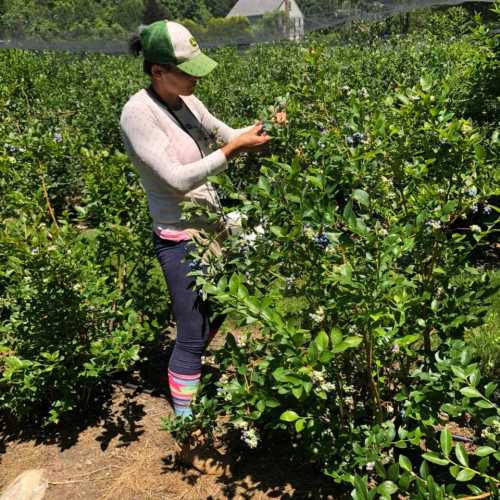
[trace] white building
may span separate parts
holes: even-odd
[[[288,21],[283,28],[285,36],[292,40],[299,40],[303,38],[304,34],[304,16],[295,0],[239,0],[226,17],[234,17],[238,16],[247,17],[252,23],[257,21],[266,14],[278,11],[283,12],[285,17]]]

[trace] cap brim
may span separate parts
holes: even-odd
[[[202,77],[207,75],[215,69],[218,63],[209,57],[202,53],[189,60],[177,65],[180,70],[192,76],[198,77]]]

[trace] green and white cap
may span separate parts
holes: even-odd
[[[182,71],[193,76],[202,77],[211,72],[218,65],[215,61],[202,53],[196,40],[193,36],[185,27],[178,23],[165,20],[161,20],[146,26],[142,26],[139,30],[142,47],[145,60],[152,63],[165,64],[174,64]]]

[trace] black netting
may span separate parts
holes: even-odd
[[[230,45],[244,46],[281,40],[301,40],[310,33],[325,30],[348,26],[354,23],[379,21],[425,8],[452,6],[470,3],[463,0],[387,0],[332,1],[315,3],[323,7],[310,7],[301,15],[289,10],[276,10],[258,16],[223,18],[209,18],[205,23],[186,20],[180,20],[196,37],[203,48],[214,48]],[[127,53],[128,40],[134,30],[144,19],[130,17],[120,25],[115,22],[105,26],[81,17],[78,23],[74,23],[69,12],[67,21],[69,27],[68,32],[57,28],[61,23],[58,13],[54,13],[54,26],[44,24],[38,26],[40,19],[36,18],[30,19],[28,14],[20,12],[17,17],[4,13],[1,17],[0,48],[18,48],[36,50],[62,50],[78,52]],[[163,16],[166,11],[151,12],[150,21],[156,16]],[[492,4],[493,0],[478,0],[474,4]],[[128,0],[121,3],[126,5],[143,0]],[[85,16],[85,10],[82,5],[80,16]]]

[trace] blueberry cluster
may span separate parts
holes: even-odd
[[[441,148],[446,149],[446,150],[451,148],[451,143],[445,138],[441,138],[443,139],[439,139],[439,143],[441,147]]]
[[[321,122],[317,122],[315,125],[316,129],[320,132],[323,133],[327,132],[325,125]]]
[[[324,234],[318,234],[313,237],[313,241],[314,243],[318,248],[323,250],[327,248],[330,243],[330,241],[327,235],[323,233]]]
[[[479,213],[481,208],[482,208],[482,213],[486,215],[490,215],[492,213],[492,209],[490,205],[486,204],[482,205],[474,204],[471,209],[472,213],[477,214]]]
[[[437,230],[441,228],[442,226],[442,225],[441,221],[440,221],[432,219],[426,221],[425,225],[430,227],[433,229]]]
[[[200,260],[194,259],[196,260],[190,260],[188,264],[190,271],[203,271],[203,264]]]
[[[366,140],[366,135],[362,133],[358,132],[356,132],[351,136],[347,136],[346,139],[347,144],[354,147],[359,145],[364,141]]]

